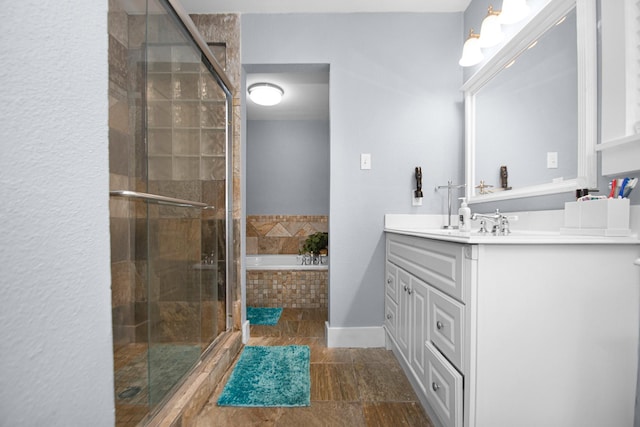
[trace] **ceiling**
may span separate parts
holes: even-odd
[[[268,82],[282,87],[284,91],[283,101],[277,106],[267,107],[256,105],[247,98],[247,120],[329,120],[329,66],[287,65],[245,66],[247,87],[256,82]],[[418,13],[463,12],[472,0],[179,0],[188,14],[229,13],[386,13],[401,12]]]
[[[283,89],[284,93],[281,104],[268,107],[255,104],[247,97],[247,120],[329,120],[329,66],[320,64],[284,64],[282,65],[245,65],[247,88],[254,83],[265,82],[277,85]]]
[[[188,13],[344,13],[367,12],[460,12],[466,9],[471,0],[181,0],[181,4]]]

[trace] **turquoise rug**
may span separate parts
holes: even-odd
[[[218,401],[218,406],[267,407],[297,407],[310,405],[310,347],[292,345],[290,346],[246,346],[243,351]]]
[[[278,322],[283,310],[282,308],[258,307],[251,307],[247,306],[247,319],[251,325],[276,325]]]

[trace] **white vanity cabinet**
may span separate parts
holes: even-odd
[[[632,263],[640,254],[637,242],[621,239],[585,240],[567,238],[556,241],[509,244],[498,238],[494,243],[470,243],[462,239],[439,239],[386,230],[385,326],[388,347],[394,351],[434,423],[448,427],[575,426],[633,426],[637,373],[640,294],[640,272]]]
[[[427,332],[426,328],[427,300],[427,288],[426,284],[388,262],[387,267],[387,284],[395,282],[397,289],[397,300],[392,298],[393,291],[389,293],[389,287],[387,287],[386,304],[386,331],[395,331],[394,335],[398,349],[417,378],[424,378],[425,366],[425,349],[420,343],[426,341]],[[419,382],[420,389],[424,392],[424,382]]]

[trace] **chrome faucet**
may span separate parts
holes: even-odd
[[[452,189],[458,189],[466,187],[466,184],[453,184],[450,179],[446,185],[438,186],[435,187],[435,191],[445,188],[448,190],[448,220],[447,225],[443,226],[444,229],[455,229],[459,227],[451,225],[452,207]]]
[[[496,208],[496,212],[493,214],[480,214],[476,213],[472,214],[471,219],[474,220],[480,220],[480,226],[479,233],[487,233],[486,224],[487,220],[491,221],[492,225],[491,233],[494,235],[500,235],[504,236],[510,234],[509,222],[508,217],[498,211],[500,210]]]

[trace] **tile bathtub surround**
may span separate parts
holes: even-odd
[[[256,270],[247,272],[246,291],[247,306],[266,307],[307,308],[328,308],[328,290],[327,286],[328,280],[328,271],[297,270],[293,271]]]
[[[328,216],[296,215],[249,215],[246,220],[247,254],[251,255],[258,254],[298,254],[308,236],[318,232],[328,232]]]

